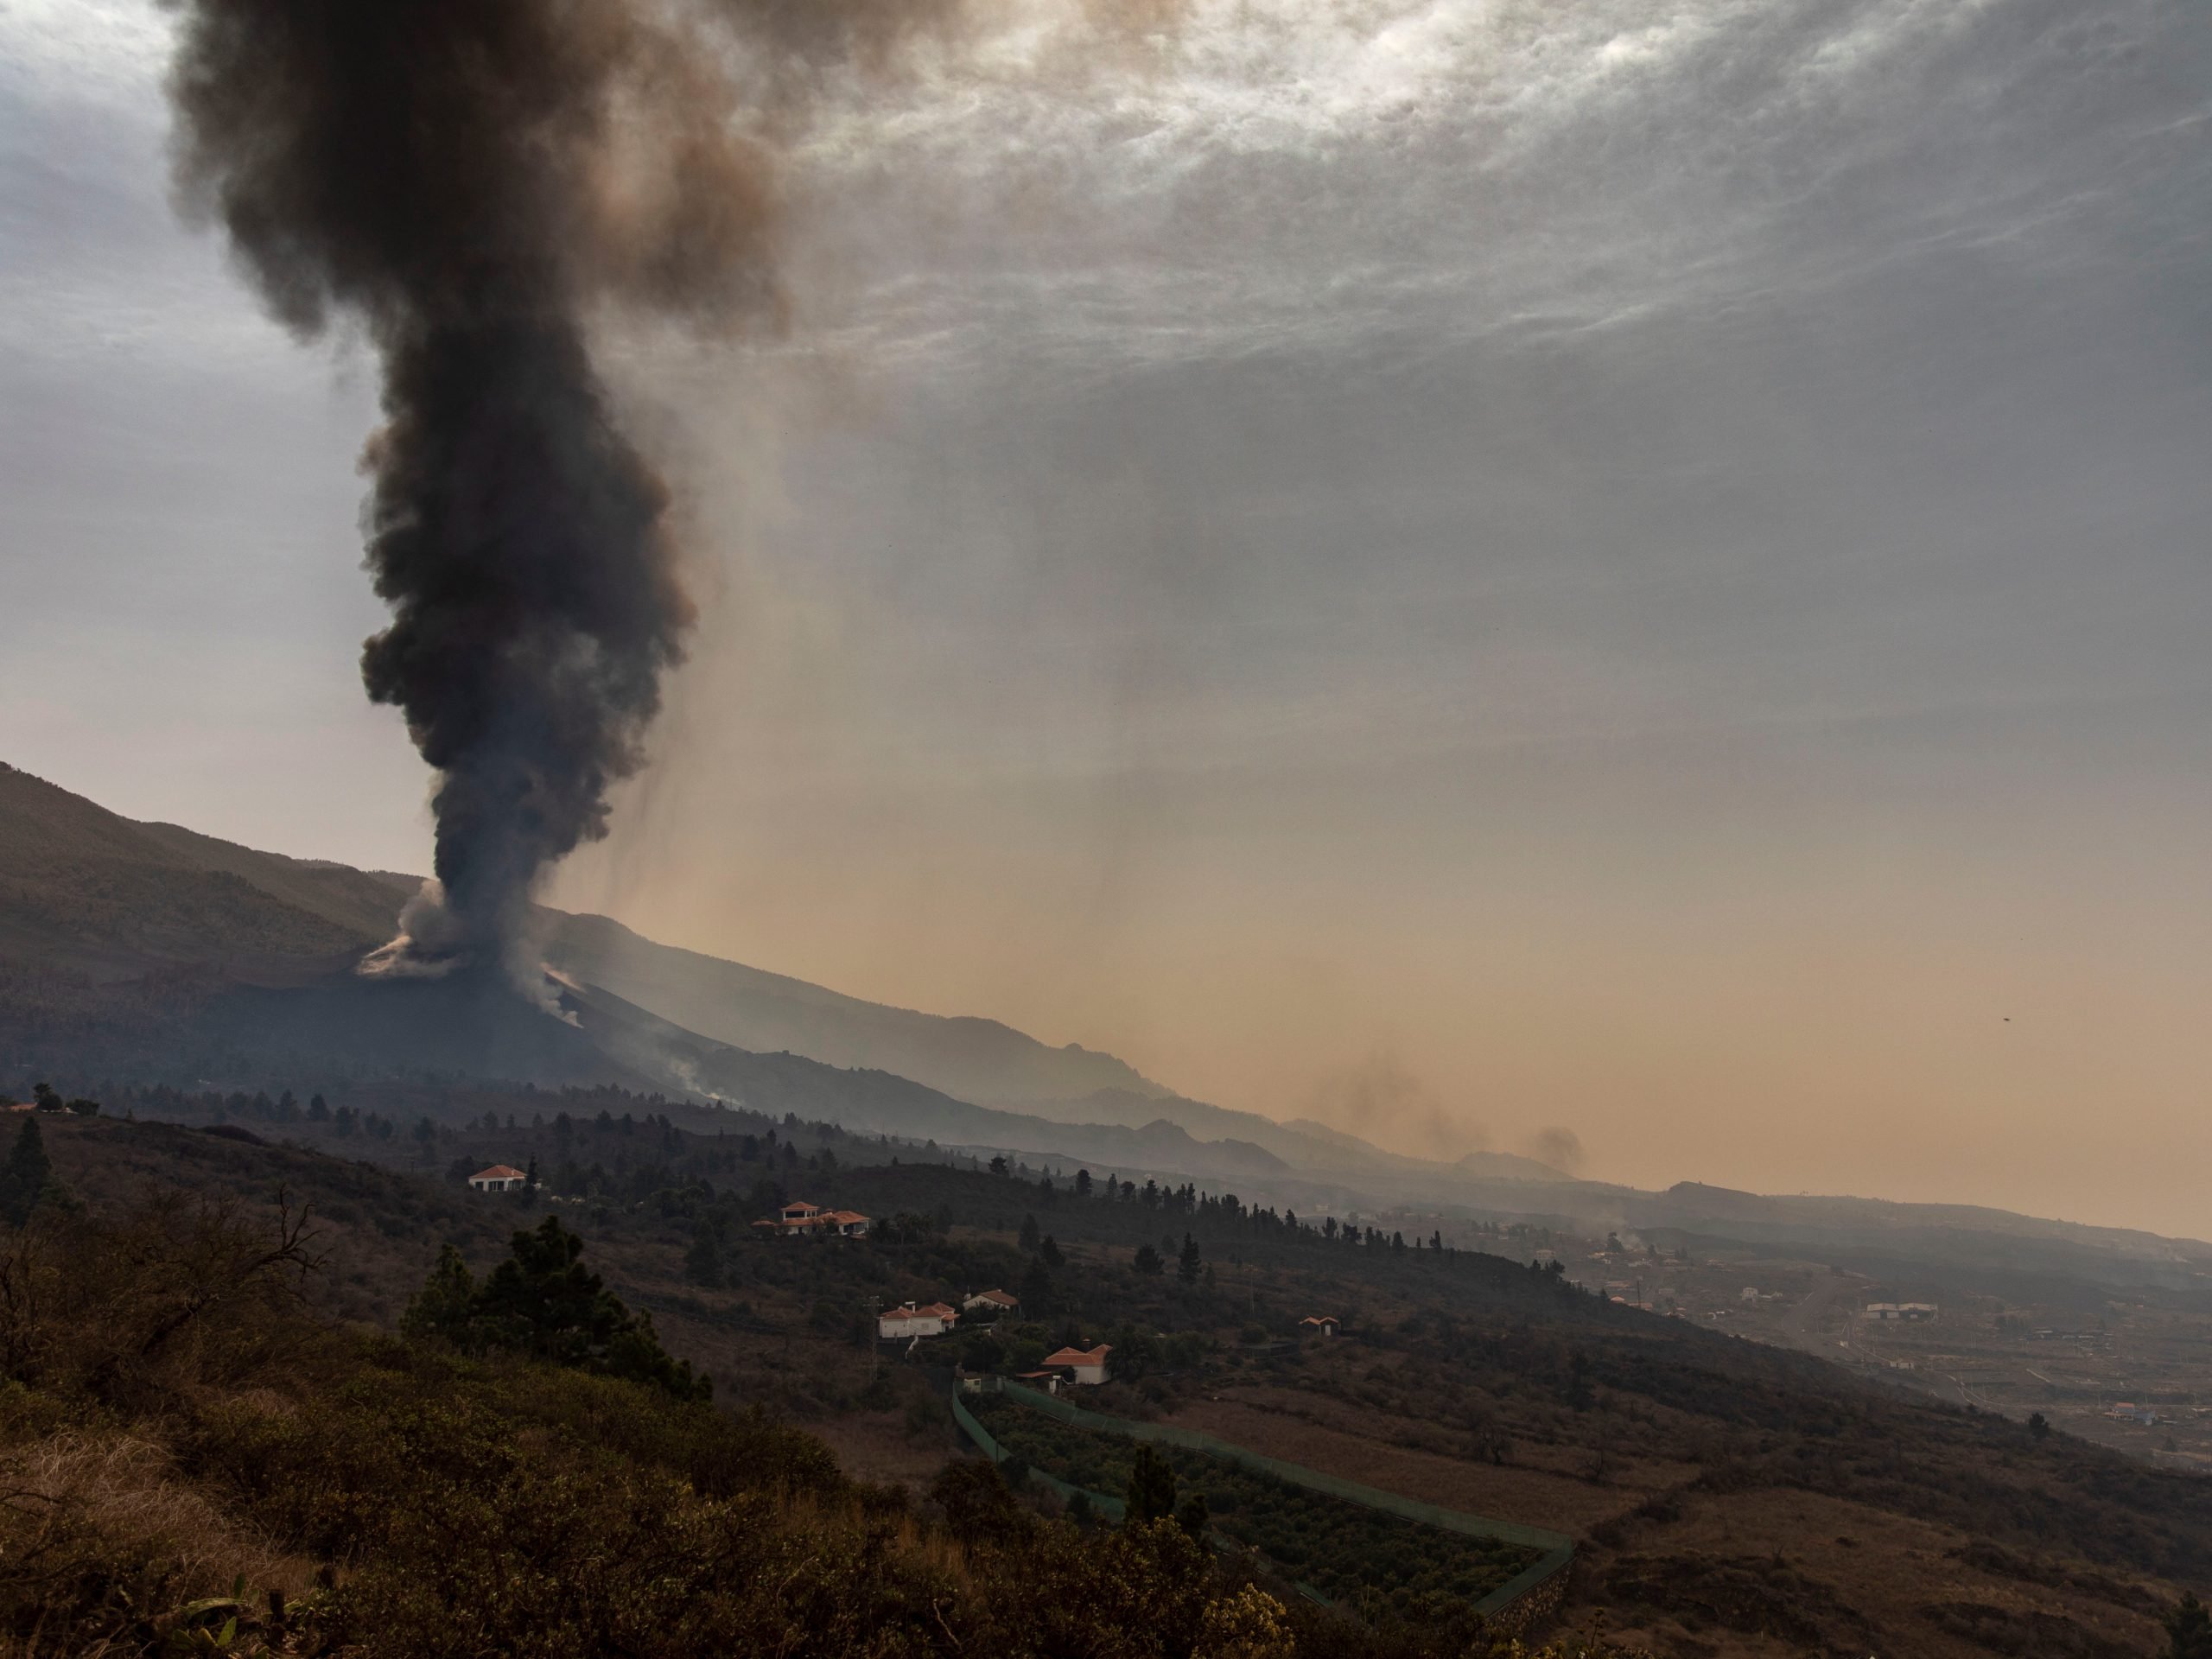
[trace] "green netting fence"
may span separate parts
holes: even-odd
[[[991,1390],[1071,1426],[1102,1433],[1172,1445],[1235,1464],[1285,1482],[1427,1525],[1471,1536],[1499,1539],[1542,1552],[1532,1565],[1475,1604],[1475,1612],[1492,1618],[1565,1568],[1573,1559],[1573,1540],[1552,1531],[1447,1510],[1255,1452],[1194,1429],[1116,1418],[1080,1408],[1051,1395],[1011,1382],[992,1379]],[[952,1405],[957,1423],[995,1462],[1005,1456],[995,1439],[956,1395]],[[1084,1493],[1093,1510],[1117,1522],[1125,1515],[1125,1502],[1109,1494]],[[1067,1499],[1081,1490],[1033,1467],[1028,1477]],[[1326,1599],[1302,1585],[1301,1592],[1318,1600]]]

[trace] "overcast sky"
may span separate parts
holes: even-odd
[[[931,49],[899,85],[832,89],[790,160],[791,333],[714,352],[607,327],[609,370],[683,493],[703,626],[615,839],[565,871],[556,894],[670,939],[908,1006],[1001,1016],[1047,1039],[1107,1047],[1189,1093],[1446,1154],[1572,1128],[1604,1177],[1967,1200],[2212,1236],[2205,1009],[2212,1001],[2212,15],[2194,0],[1613,0],[1582,5],[1430,0],[1189,0],[1153,35],[1101,34],[1081,7],[1002,0],[975,36]],[[417,870],[428,861],[423,773],[394,716],[364,702],[355,658],[380,615],[358,566],[356,454],[376,416],[374,363],[354,345],[291,343],[168,205],[159,14],[126,0],[0,0],[0,756],[117,807],[292,852]]]

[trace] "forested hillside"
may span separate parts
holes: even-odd
[[[1102,1410],[1195,1427],[1260,1452],[1447,1507],[1567,1532],[1581,1541],[1562,1628],[1588,1632],[1598,1618],[1657,1652],[1714,1655],[2159,1654],[2164,1611],[2212,1576],[2212,1484],[2155,1471],[2063,1435],[1869,1387],[1821,1362],[1624,1308],[1512,1259],[1248,1205],[1223,1192],[956,1167],[827,1127],[732,1116],[719,1133],[617,1090],[485,1094],[478,1127],[412,1144],[404,1119],[302,1121],[283,1129],[331,1152],[255,1142],[232,1123],[206,1128],[68,1116],[41,1119],[60,1186],[97,1217],[125,1215],[159,1185],[264,1212],[278,1188],[308,1210],[324,1263],[296,1292],[302,1316],[390,1329],[451,1243],[479,1285],[508,1253],[507,1236],[555,1214],[626,1305],[651,1314],[659,1342],[713,1381],[715,1411],[763,1409],[832,1447],[848,1480],[904,1488],[915,1539],[930,1539],[931,1491],[959,1449],[942,1401],[954,1366],[1019,1374],[1065,1343],[1113,1344],[1116,1380],[1094,1394]],[[507,1360],[407,1357],[374,1345],[344,1351],[339,1393],[408,1402],[431,1386],[538,1424],[542,1384],[514,1382]],[[912,1348],[874,1342],[874,1312],[899,1300],[954,1300],[995,1286],[1019,1294],[1020,1313]],[[768,1238],[752,1223],[790,1196],[875,1217],[868,1241]],[[548,1189],[537,1200],[470,1193],[457,1176],[495,1160],[536,1165]],[[350,1135],[420,1161],[420,1173],[338,1157]],[[1299,1334],[1321,1312],[1344,1322],[1336,1338]]]
[[[516,1235],[480,1284],[448,1249],[394,1330],[317,1318],[317,1287],[354,1271],[346,1242],[321,1232],[299,1192],[255,1201],[223,1194],[187,1152],[199,1190],[156,1189],[118,1201],[49,1184],[22,1224],[0,1231],[0,1648],[16,1655],[632,1656],[684,1659],[701,1654],[1199,1656],[1211,1659],[1489,1652],[1493,1643],[1467,1622],[1379,1627],[1332,1617],[1220,1562],[1172,1519],[1103,1529],[1039,1513],[982,1463],[950,1463],[921,1491],[851,1478],[823,1442],[724,1395],[721,1408],[580,1256],[583,1243],[552,1217]],[[110,1153],[182,1148],[174,1132],[74,1125],[60,1168],[99,1186]],[[345,1176],[292,1163],[317,1186]],[[397,1209],[372,1225],[419,1224]]]

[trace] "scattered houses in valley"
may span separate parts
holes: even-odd
[[[1108,1344],[1102,1344],[1088,1351],[1070,1345],[1047,1357],[1044,1363],[1047,1370],[1065,1368],[1071,1375],[1071,1380],[1077,1385],[1101,1386],[1109,1380],[1109,1357],[1112,1348]]]
[[[921,1305],[910,1301],[877,1315],[879,1339],[889,1341],[942,1336],[956,1325],[959,1318],[958,1311],[942,1302]]]
[[[977,1293],[966,1298],[961,1305],[964,1313],[986,1314],[995,1318],[1018,1313],[1020,1308],[1019,1298],[1001,1289],[994,1288]]]
[[[1300,1321],[1301,1333],[1316,1334],[1332,1338],[1338,1333],[1340,1321],[1333,1316],[1309,1316]]]
[[[795,1200],[782,1206],[775,1217],[753,1223],[755,1230],[775,1234],[795,1234],[815,1236],[859,1237],[867,1236],[872,1224],[870,1217],[858,1212],[842,1210],[828,1210],[803,1200]]]
[[[488,1166],[468,1178],[468,1185],[478,1192],[493,1193],[524,1191],[529,1185],[531,1178],[525,1171],[502,1164]]]

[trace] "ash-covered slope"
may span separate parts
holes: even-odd
[[[545,952],[549,963],[572,978],[597,986],[693,1032],[746,1050],[803,1054],[837,1066],[892,1071],[961,1098],[989,1103],[1075,1100],[1109,1090],[1156,1102],[1171,1093],[1115,1057],[1073,1045],[1055,1048],[994,1020],[931,1014],[864,1001],[787,976],[656,943],[603,916],[554,914]]]
[[[1348,1137],[1333,1145],[1256,1116],[1181,1098],[1109,1053],[1046,1045],[1000,1022],[893,1008],[773,973],[656,944],[605,918],[543,912],[549,962],[571,985],[569,1013],[588,1036],[493,980],[362,982],[348,970],[364,951],[388,939],[416,878],[269,854],[168,824],[136,823],[23,772],[0,768],[0,1065],[72,1071],[97,1052],[100,1075],[213,1076],[289,1063],[567,1084],[601,1082],[713,1093],[874,1132],[1139,1169],[1253,1180],[1292,1166],[1342,1167],[1354,1148],[1370,1176],[1403,1163]]]

